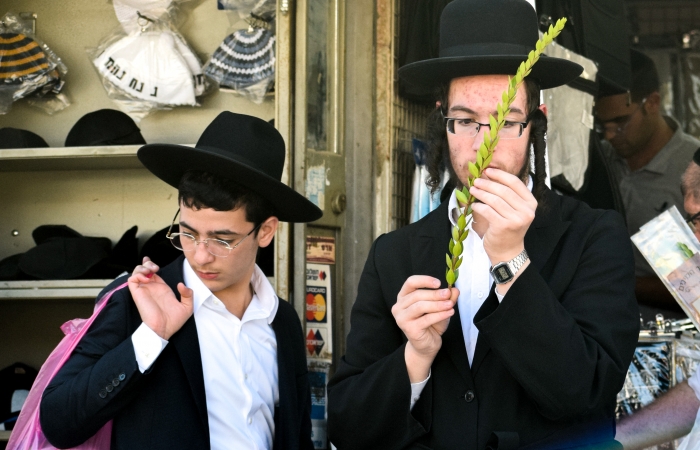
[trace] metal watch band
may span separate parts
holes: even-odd
[[[529,257],[525,249],[514,258],[507,262],[507,263],[511,270],[514,276],[526,261],[530,258]]]

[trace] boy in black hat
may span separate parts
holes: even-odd
[[[223,112],[207,128],[194,148],[156,143],[142,147],[137,154],[144,165],[158,177],[179,189],[179,233],[168,233],[173,245],[185,254],[162,269],[147,258],[127,277],[117,279],[107,290],[128,280],[128,288],[116,292],[65,365],[46,389],[41,404],[41,425],[49,441],[60,447],[73,447],[95,434],[109,419],[113,421],[112,448],[129,449],[232,449],[311,449],[310,398],[302,327],[292,306],[278,298],[262,271],[254,264],[258,248],[269,245],[280,221],[301,222],[317,220],[323,213],[313,204],[280,181],[285,157],[284,140],[272,126],[258,118]]]
[[[543,56],[519,89],[488,170],[470,192],[477,198],[455,289],[445,289],[445,261],[451,229],[460,213],[455,195],[422,220],[375,240],[359,285],[345,354],[329,386],[328,436],[339,449],[393,448],[566,448],[613,443],[615,398],[623,383],[637,341],[638,321],[631,246],[621,217],[616,212],[593,210],[578,201],[556,195],[545,186],[546,107],[539,104],[540,89],[562,85],[576,78],[583,69],[567,61]],[[466,185],[469,174],[467,162],[473,162],[504,89],[538,39],[536,11],[524,0],[454,0],[442,12],[440,30],[440,57],[407,65],[398,73],[412,83],[441,89],[429,126],[431,187],[439,186],[441,162],[447,166],[454,186]],[[529,148],[535,151],[534,175],[530,174]],[[499,265],[509,267],[502,272],[492,269]]]

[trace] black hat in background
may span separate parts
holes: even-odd
[[[167,237],[167,232],[171,226],[167,226],[153,234],[144,244],[141,250],[139,258],[139,263],[146,256],[160,267],[164,267],[172,262],[182,255],[182,251],[175,248]],[[179,232],[179,225],[174,223],[172,231],[175,232]]]
[[[102,260],[93,266],[79,278],[86,279],[107,279],[114,278],[125,272],[130,273],[139,264],[138,253],[138,241],[137,236],[138,226],[133,226],[125,232],[112,249],[108,257]]]
[[[5,429],[12,429],[15,422],[14,418],[18,416],[21,408],[38,374],[35,369],[23,363],[18,362],[0,370],[0,423],[5,422]],[[13,421],[7,420],[13,418]]]
[[[285,143],[279,132],[267,122],[256,117],[224,111],[218,115],[204,131],[194,148],[180,145],[168,144],[150,144],[140,148],[137,154],[143,165],[156,176],[177,189],[184,173],[190,170],[204,171],[232,181],[247,188],[271,203],[279,220],[289,222],[310,222],[321,218],[323,212],[312,202],[281,181],[285,158]]]
[[[40,245],[49,240],[55,238],[72,238],[83,237],[80,233],[65,225],[40,225],[32,231],[32,237],[36,245]]]
[[[65,147],[86,146],[113,145],[142,145],[146,143],[138,127],[131,117],[121,111],[109,109],[102,109],[83,115],[74,125],[69,132],[65,143]]]
[[[410,63],[398,69],[400,77],[412,84],[428,87],[432,87],[459,77],[478,75],[515,75],[520,64],[527,59],[529,51],[534,50],[539,37],[538,20],[535,10],[526,0],[454,0],[444,8],[440,21],[439,57]],[[542,89],[553,88],[574,80],[580,75],[583,69],[580,65],[563,59],[542,55],[529,76],[537,80]]]
[[[24,253],[19,260],[19,268],[25,273],[39,279],[50,280],[79,278],[95,265],[109,256],[111,248],[111,242],[108,238],[78,237],[55,237],[47,240]]]
[[[12,255],[0,260],[0,281],[9,281],[30,280],[34,278],[22,272],[19,267],[19,260],[22,255],[22,253]]]
[[[29,148],[45,148],[49,147],[46,141],[38,135],[32,132],[27,130],[6,127],[4,128],[0,128],[0,149]]]
[[[131,272],[138,263],[138,240],[136,236],[138,229],[136,225],[125,232],[115,246],[112,248],[111,240],[105,237],[86,237],[66,225],[41,225],[31,233],[37,246],[24,253],[13,255],[0,260],[0,281],[41,279],[45,280],[64,279],[107,279],[114,278],[125,272]]]

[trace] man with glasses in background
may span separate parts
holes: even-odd
[[[292,305],[278,298],[266,277],[255,263],[258,249],[270,244],[280,221],[307,222],[321,218],[322,212],[314,204],[281,182],[286,147],[280,134],[269,123],[255,117],[223,112],[208,126],[195,147],[152,143],[139,149],[138,158],[153,174],[179,190],[179,233],[168,232],[168,239],[185,254],[162,269],[147,258],[129,275],[116,280],[102,292],[128,281],[128,288],[116,291],[70,358],[44,391],[40,414],[42,429],[51,443],[61,448],[75,447],[86,440],[112,419],[112,449],[312,449],[309,388],[302,326]]]
[[[417,222],[376,238],[359,282],[345,354],[328,386],[328,438],[340,449],[550,449],[594,446],[614,448],[614,408],[637,343],[639,322],[634,290],[633,255],[622,217],[614,211],[593,210],[579,201],[558,195],[547,188],[545,160],[546,107],[540,104],[540,91],[573,81],[582,71],[581,66],[557,58],[542,56],[518,90],[489,166],[470,191],[475,198],[456,286],[448,290],[445,277],[449,238],[461,212],[454,192],[435,210]],[[445,7],[440,19],[438,58],[415,62],[401,68],[398,75],[412,83],[436,90],[435,108],[428,119],[428,186],[436,190],[447,167],[452,185],[461,188],[469,179],[468,163],[474,161],[502,93],[511,77],[538,41],[538,20],[534,8],[525,0],[454,0]],[[530,150],[534,151],[534,166],[530,162]]]
[[[643,53],[633,50],[631,54],[632,85],[629,93],[605,96],[597,99],[596,110],[597,130],[605,140],[602,147],[612,173],[613,181],[619,188],[625,212],[628,231],[631,236],[639,231],[639,227],[675,204],[679,211],[683,211],[683,198],[678,188],[680,178],[700,143],[697,139],[683,132],[678,122],[663,114],[659,78],[653,61]],[[661,313],[667,318],[681,318],[685,315],[638,250],[634,247],[636,284],[635,294],[640,305],[640,311],[646,321],[654,320],[657,313]]]

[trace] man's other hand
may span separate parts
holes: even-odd
[[[416,275],[408,278],[397,296],[397,302],[392,308],[392,313],[397,323],[408,339],[405,352],[405,356],[409,377],[412,383],[420,382],[427,378],[432,363],[442,344],[441,336],[446,330],[449,324],[449,319],[454,313],[454,306],[460,293],[456,288],[446,289],[439,289],[440,281],[432,277]]]

